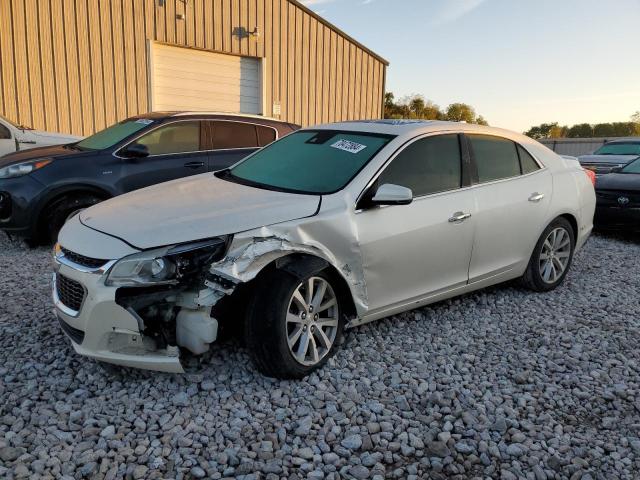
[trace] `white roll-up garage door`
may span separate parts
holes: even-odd
[[[151,77],[152,110],[157,111],[173,111],[177,110],[210,111],[255,114],[262,114],[261,83],[261,72],[259,59],[210,52],[153,43],[151,47]]]

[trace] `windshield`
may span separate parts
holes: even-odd
[[[25,130],[32,130],[32,128],[27,126],[19,125],[5,117],[1,115],[0,114],[0,118],[14,127],[18,129]]]
[[[637,159],[624,167],[621,171],[623,173],[629,173],[640,174],[640,159]]]
[[[640,142],[616,142],[606,144],[596,151],[593,155],[640,155]]]
[[[112,147],[131,135],[145,128],[149,125],[153,123],[153,120],[145,119],[137,119],[135,120],[126,120],[111,126],[90,136],[75,144],[75,147],[84,150],[100,150]]]
[[[291,134],[261,150],[223,174],[226,178],[254,186],[297,193],[320,194],[334,193],[345,187],[366,164],[385,146],[395,137],[390,135],[375,134],[345,131],[323,130],[307,130]]]

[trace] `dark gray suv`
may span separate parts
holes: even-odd
[[[141,188],[182,177],[216,171],[229,167],[256,150],[296,130],[300,126],[261,117],[190,112],[157,112],[129,118],[76,143],[39,148],[13,153],[0,158],[0,229],[8,233],[22,236],[34,242],[55,240],[59,230],[68,218],[77,212],[103,200]]]

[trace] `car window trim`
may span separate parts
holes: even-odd
[[[358,212],[365,210],[359,206],[365,195],[391,163],[395,159],[412,144],[422,139],[430,137],[448,135],[457,135],[459,140],[460,153],[461,157],[461,187],[454,189],[440,191],[414,197],[414,200],[435,195],[452,192],[457,192],[472,185],[473,184],[465,185],[465,169],[470,168],[471,165],[465,161],[465,153],[469,153],[463,146],[463,132],[458,130],[432,132],[421,134],[408,140],[397,148],[377,171],[357,197],[355,204],[355,211]]]
[[[473,181],[473,185],[485,185],[535,174],[546,169],[547,167],[539,161],[537,157],[530,152],[530,150],[520,143],[507,137],[491,132],[464,132],[462,136],[466,137],[470,156],[473,166],[472,171],[474,175]],[[516,175],[492,180],[480,183],[477,171],[477,164],[475,156],[475,153],[471,144],[471,137],[474,136],[489,136],[494,137],[512,142],[516,147],[516,151],[518,159],[518,163],[520,168],[520,174]],[[522,173],[522,166],[517,146],[518,145],[526,151],[535,161],[539,168],[538,170],[525,174]]]
[[[166,121],[156,125],[152,128],[145,130],[139,135],[129,140],[123,145],[115,150],[112,154],[112,156],[123,160],[127,160],[127,158],[117,154],[143,136],[167,125],[180,122],[186,122],[197,121],[201,122],[206,121],[220,121],[250,124],[256,126],[263,126],[274,130],[276,134],[276,142],[279,138],[279,132],[275,127],[252,122],[246,122],[239,120],[234,120],[203,118],[197,117],[199,118],[191,118]],[[184,152],[178,152],[163,154],[150,155],[144,158],[163,157],[173,155],[181,155],[203,153],[218,152],[244,150],[265,148],[264,147],[243,147],[223,149],[217,149],[203,150]]]

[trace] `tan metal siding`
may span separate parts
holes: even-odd
[[[149,72],[148,43],[154,41],[231,54],[263,58],[263,101],[266,108],[265,115],[304,125],[349,119],[379,117],[381,114],[386,62],[294,0],[165,0],[165,7],[156,0],[0,0],[0,113],[15,121],[41,129],[87,135],[134,114],[146,112],[149,107]],[[238,31],[252,32],[257,26],[259,37],[237,35]],[[280,104],[281,115],[274,114],[274,105]]]

